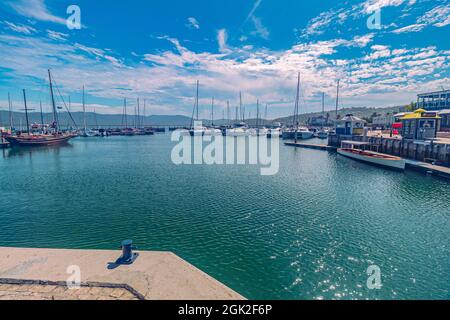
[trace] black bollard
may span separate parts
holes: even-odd
[[[116,264],[123,264],[128,265],[132,264],[136,260],[139,255],[138,253],[133,253],[133,249],[138,249],[132,245],[134,241],[130,240],[125,240],[123,241],[122,242],[122,255],[116,262]]]

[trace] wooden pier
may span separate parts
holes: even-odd
[[[336,147],[325,145],[314,144],[304,143],[287,142],[283,143],[287,146],[299,147],[304,148],[320,150],[329,151],[336,151],[337,149]]]
[[[450,179],[450,168],[446,167],[418,161],[406,159],[406,167],[410,169],[418,171],[436,176],[448,179]]]

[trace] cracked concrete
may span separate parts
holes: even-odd
[[[121,251],[95,250],[24,249],[20,248],[0,248],[0,279],[35,280],[64,283],[72,276],[67,271],[69,266],[79,266],[81,273],[81,283],[98,283],[118,285],[126,285],[146,299],[155,300],[239,300],[245,298],[187,262],[170,252],[139,251],[140,255],[134,264],[127,266],[123,265],[111,267],[111,262],[115,261],[121,255]],[[55,299],[64,299],[64,297],[80,299],[95,299],[107,296],[112,299],[128,299],[128,295],[120,294],[118,289],[112,294],[105,288],[92,287],[84,288],[78,293],[64,291],[65,287],[55,286],[49,290],[55,295]],[[22,285],[4,290],[4,287],[0,287],[0,299],[27,297],[35,299],[41,297],[45,299],[52,295],[44,292],[51,288],[44,286],[37,287],[30,283],[30,286]],[[42,294],[37,296],[30,293],[38,290]],[[21,296],[18,292],[23,292],[27,294]]]

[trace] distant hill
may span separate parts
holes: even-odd
[[[362,107],[348,108],[344,108],[337,111],[340,118],[348,114],[352,114],[360,118],[364,118],[369,119],[373,114],[383,115],[397,113],[401,112],[402,107],[396,106],[397,107],[374,108]],[[316,112],[314,113],[300,114],[300,123],[305,124],[309,118],[314,117],[322,116],[322,112]],[[273,120],[273,121],[282,123],[289,124],[293,122],[293,115],[288,117],[284,117]],[[330,119],[333,120],[337,117],[335,111],[325,111],[325,115],[328,113]]]
[[[188,127],[191,123],[191,118],[183,115],[151,115],[153,116],[141,117],[144,126],[183,126]],[[102,114],[86,113],[88,127],[120,127],[126,122],[122,115],[108,115]],[[361,107],[359,108],[345,108],[338,111],[338,113],[341,117],[350,113],[361,118],[369,118],[375,113],[380,114],[395,113],[400,111],[400,107],[372,108]],[[70,127],[74,127],[73,122],[70,118],[68,112],[60,112],[59,117],[60,124],[63,128]],[[17,112],[13,112],[14,126],[20,129],[20,122],[24,127],[26,124],[25,113]],[[293,115],[272,120],[260,120],[260,123],[266,125],[276,122],[280,122],[286,124],[290,124],[293,120]],[[0,126],[9,127],[9,112],[4,110],[0,112]],[[83,127],[83,112],[75,112],[71,114],[78,127]],[[300,122],[305,124],[309,118],[319,116],[323,113],[320,112],[300,114]],[[29,119],[30,123],[41,123],[41,118],[40,113],[29,113]],[[215,125],[224,125],[234,123],[234,120],[225,120],[222,119],[213,121]],[[129,127],[134,126],[136,119],[134,115],[128,115],[126,120]],[[51,123],[53,118],[52,113],[44,113],[44,123]],[[246,119],[246,123],[253,126],[256,122],[256,119]],[[330,119],[335,119],[335,111],[326,111],[329,115]],[[211,120],[203,120],[203,125],[209,125]]]

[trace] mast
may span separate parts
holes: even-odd
[[[28,112],[26,96],[25,89],[23,89],[23,94],[25,110],[26,117],[27,131],[29,137],[30,135],[30,130],[29,121]]]
[[[142,126],[145,127],[146,119],[146,99],[144,99],[143,113],[142,120]]]
[[[339,98],[339,89],[340,81],[338,78],[337,83],[337,89],[336,104],[336,124],[337,126],[338,114]]]
[[[298,128],[299,122],[299,104],[300,86],[300,73],[299,71],[298,76],[297,91],[296,96],[294,112],[293,126],[295,127],[296,125]]]
[[[197,80],[196,95],[196,119],[198,122],[199,118],[199,80]]]
[[[8,97],[9,109],[9,119],[11,132],[12,134],[13,126],[13,109],[11,100],[9,91],[8,93]]]
[[[268,104],[266,104],[265,109],[265,117],[264,115],[265,120],[267,120],[268,108]]]
[[[82,100],[83,114],[84,130],[85,135],[87,131],[87,129],[86,115],[85,100],[85,88],[83,84]]]
[[[211,113],[211,125],[213,128],[214,124],[214,97],[212,97]]]
[[[44,127],[44,121],[43,112],[42,105],[42,101],[40,101],[40,110],[41,124],[43,130]]]
[[[97,118],[96,109],[94,106],[93,110],[94,108],[94,116],[96,127],[96,129],[99,129]]]
[[[124,114],[125,124],[125,128],[128,128],[127,115],[127,105],[126,98],[124,98]]]
[[[242,92],[240,92],[239,95],[240,102],[239,106],[239,110],[240,116],[239,116],[242,121],[243,121],[243,115],[242,111],[243,113],[242,106]]]
[[[257,108],[256,123],[256,127],[259,128],[259,99],[257,99]]]
[[[141,123],[140,119],[141,121],[140,116],[140,98],[137,98],[137,120],[136,118],[137,124],[137,128],[140,128],[140,121]]]
[[[324,127],[325,115],[325,104],[324,102],[325,98],[325,94],[326,93],[322,92],[322,128]]]
[[[52,103],[53,113],[53,117],[55,129],[56,133],[60,132],[59,131],[58,117],[57,110],[54,97],[53,86],[52,82],[51,73],[50,69],[48,69],[49,80],[51,97]]]
[[[231,122],[230,119],[230,112],[229,101],[227,101],[227,121],[229,126]]]

